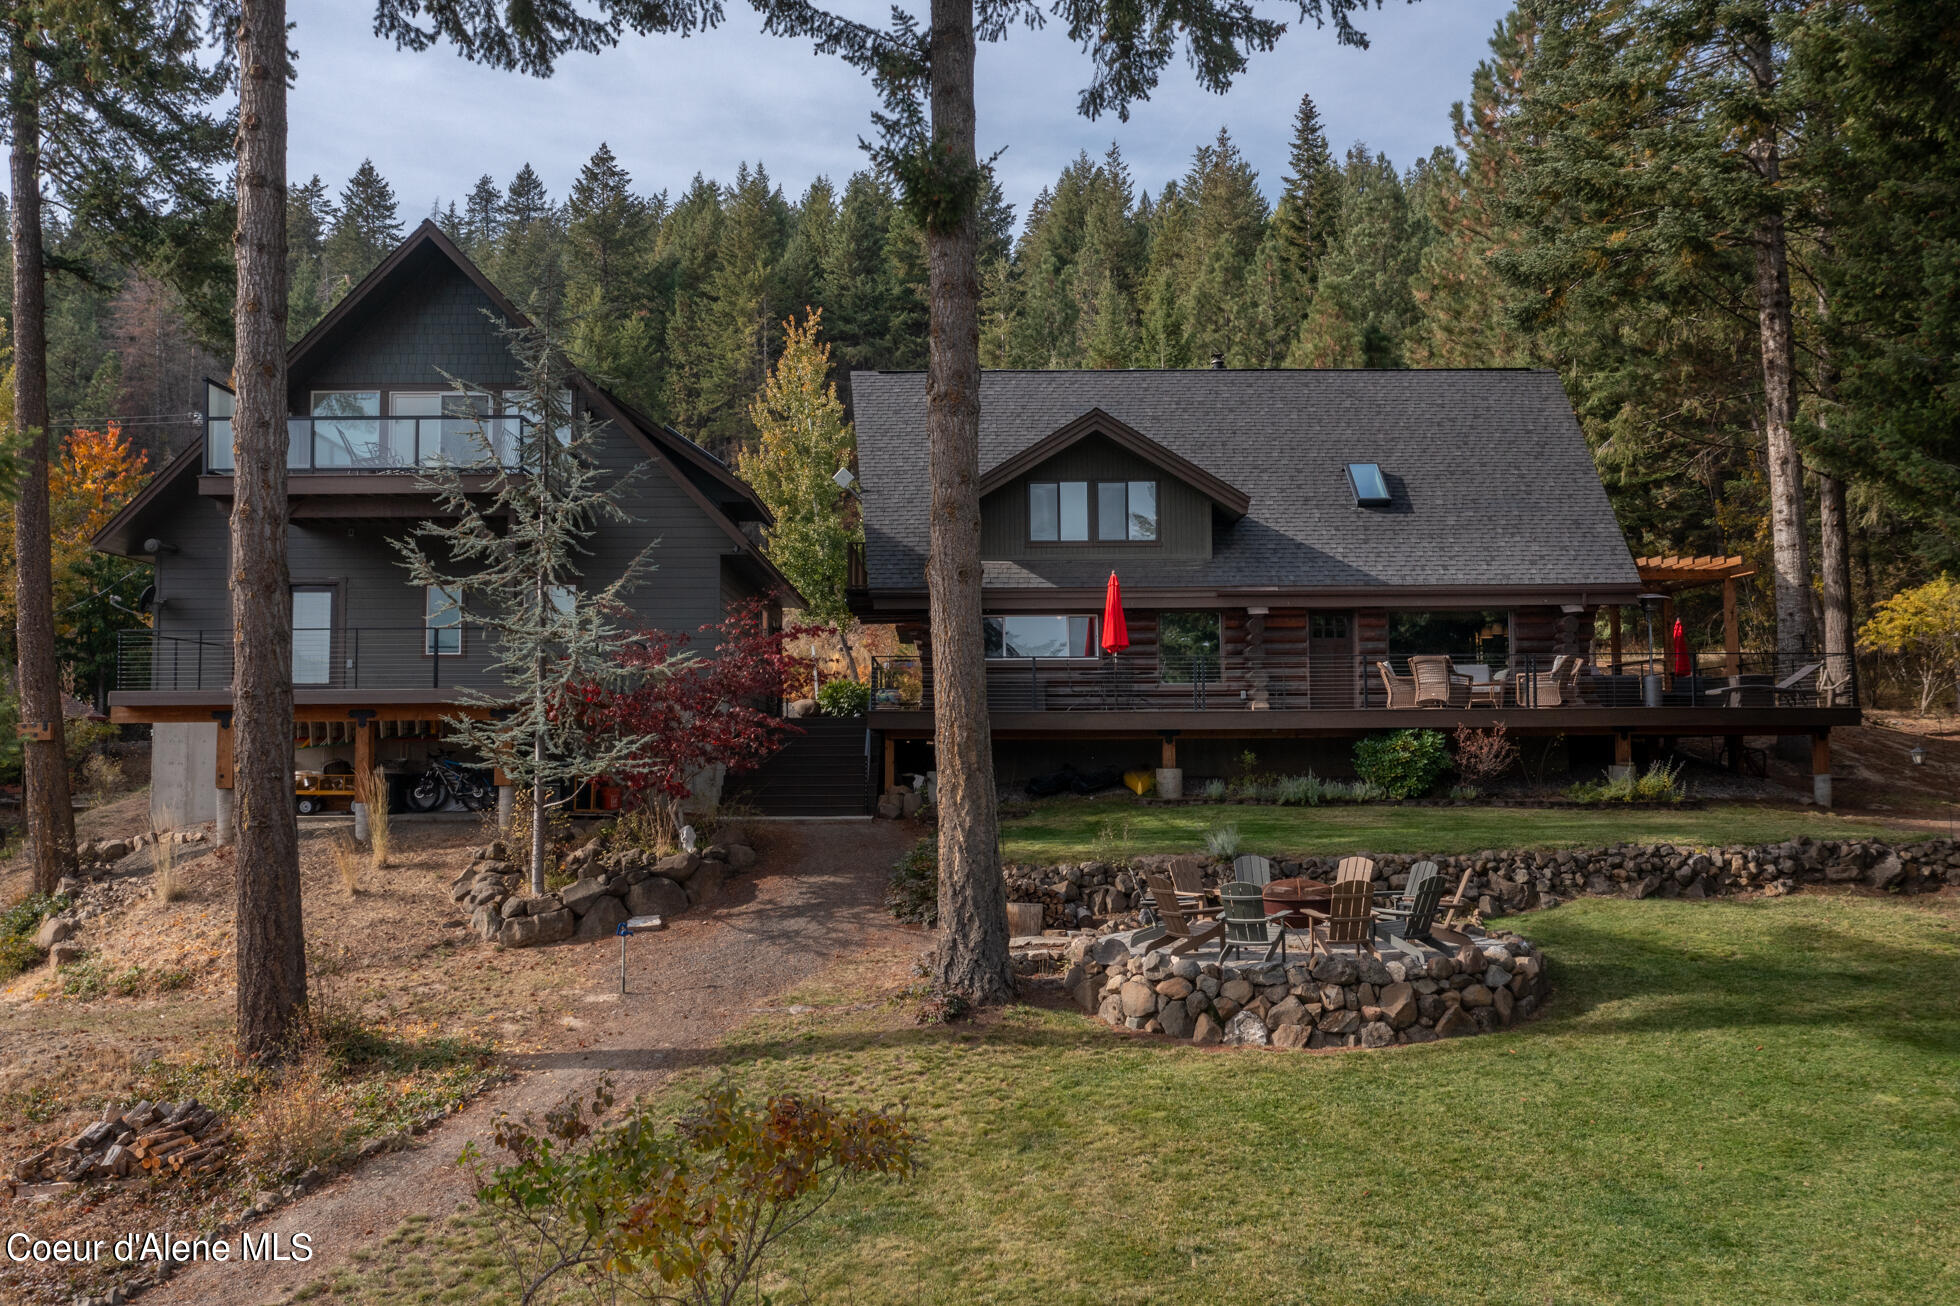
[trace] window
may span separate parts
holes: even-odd
[[[377,390],[314,391],[311,396],[311,462],[303,464],[317,468],[343,468],[372,467],[386,462],[381,433],[381,396]]]
[[[295,587],[292,591],[292,672],[294,685],[324,685],[331,683],[334,590],[329,587]]]
[[[1089,483],[1085,481],[1054,483],[1031,483],[1029,489],[1029,538],[1034,541],[1076,542],[1089,540]]]
[[[1098,654],[1096,618],[1091,616],[1026,615],[1022,616],[991,616],[984,618],[985,656],[992,659],[1026,659],[1095,658]]]
[[[533,422],[541,420],[533,400],[532,392],[520,389],[502,391],[503,412]],[[569,445],[572,438],[573,395],[570,389],[558,391],[556,401],[560,410],[558,415],[561,420],[554,430],[561,445]],[[511,423],[504,437],[514,443],[519,434],[516,423]]]
[[[1097,539],[1107,541],[1148,542],[1157,539],[1157,483],[1149,481],[1099,482],[1097,488],[1098,512]]]
[[[429,392],[392,392],[389,397],[391,421],[391,443],[395,461],[408,465],[433,463],[441,459],[464,465],[480,462],[484,456],[480,440],[493,434],[494,423],[483,422],[493,409],[490,395],[452,390]]]
[[[1509,612],[1501,610],[1468,610],[1460,611],[1394,611],[1389,614],[1389,652],[1395,660],[1421,654],[1445,654],[1462,664],[1482,662],[1495,668],[1505,665],[1509,652]]]
[[[234,393],[217,383],[206,382],[206,414],[208,421],[206,456],[207,467],[213,471],[232,471],[234,464],[232,425],[235,401]]]
[[[555,613],[561,617],[567,617],[572,614],[575,606],[577,589],[575,585],[547,585],[546,590],[546,598]]]
[[[442,656],[460,655],[462,651],[462,621],[461,598],[459,592],[440,586],[429,586],[425,594],[425,655]]]
[[[1316,613],[1312,614],[1310,621],[1310,639],[1347,640],[1350,634],[1350,619],[1347,613]]]
[[[1346,468],[1355,496],[1357,506],[1379,507],[1389,505],[1391,501],[1390,493],[1379,465],[1374,463],[1349,463]]]
[[[1159,615],[1158,627],[1159,655],[1159,680],[1166,684],[1213,683],[1221,680],[1222,616],[1216,612],[1166,612]]]

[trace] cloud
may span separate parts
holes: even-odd
[[[300,180],[317,171],[336,189],[364,157],[372,157],[413,219],[465,193],[482,172],[504,183],[528,160],[561,200],[586,157],[604,139],[645,192],[683,189],[696,173],[728,181],[741,161],[761,162],[793,198],[817,174],[840,180],[866,164],[857,140],[867,133],[876,96],[858,72],[799,43],[758,34],[752,12],[736,3],[723,27],[694,38],[630,38],[599,56],[571,56],[548,81],[471,65],[446,46],[414,55],[373,37],[367,0],[292,0],[300,72],[291,103],[291,174]],[[1087,62],[1059,30],[1014,31],[1004,43],[981,48],[978,67],[981,150],[1001,150],[1000,174],[1017,213],[1081,150],[1099,156],[1114,139],[1140,185],[1154,191],[1184,171],[1193,149],[1227,125],[1273,195],[1280,188],[1294,107],[1303,91],[1313,94],[1337,151],[1359,138],[1404,166],[1448,140],[1447,108],[1468,93],[1470,74],[1508,5],[1504,0],[1429,0],[1368,13],[1369,51],[1339,47],[1329,31],[1295,27],[1222,97],[1202,91],[1179,60],[1152,101],[1136,106],[1129,122],[1085,120],[1075,109]],[[872,19],[883,7],[859,4]]]

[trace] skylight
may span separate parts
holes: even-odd
[[[1377,507],[1389,505],[1392,500],[1379,464],[1373,463],[1349,463],[1347,470],[1355,495],[1357,506]]]

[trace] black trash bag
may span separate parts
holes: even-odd
[[[1030,778],[1025,784],[1025,789],[1029,796],[1037,798],[1053,796],[1070,791],[1076,782],[1077,777],[1072,765],[1065,764],[1059,771]]]
[[[1079,795],[1088,795],[1114,788],[1122,784],[1123,772],[1113,766],[1075,774],[1071,786],[1073,792]]]

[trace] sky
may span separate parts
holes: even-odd
[[[642,193],[680,192],[697,173],[730,182],[739,163],[760,161],[792,200],[818,174],[839,181],[867,164],[859,145],[877,101],[866,79],[834,57],[812,55],[805,43],[760,35],[753,12],[736,0],[722,28],[690,39],[626,37],[614,51],[568,57],[548,81],[471,65],[444,45],[420,54],[398,51],[373,35],[369,0],[289,0],[300,70],[290,106],[290,171],[296,182],[318,172],[335,192],[366,156],[390,180],[408,222],[464,195],[485,171],[503,185],[528,160],[560,201],[599,142],[607,142]],[[1367,51],[1339,46],[1330,31],[1297,24],[1222,97],[1199,88],[1180,55],[1149,102],[1135,106],[1129,121],[1084,119],[1075,108],[1088,63],[1061,31],[1014,31],[1004,43],[980,47],[977,77],[981,153],[1001,152],[996,166],[1017,217],[1081,150],[1097,156],[1117,142],[1138,185],[1154,192],[1186,170],[1193,150],[1227,125],[1271,197],[1281,188],[1294,110],[1302,93],[1312,93],[1337,154],[1358,138],[1404,167],[1449,139],[1448,108],[1468,95],[1470,76],[1510,0],[1390,0],[1357,23],[1372,41]],[[887,10],[878,0],[844,0],[837,8],[873,22]],[[1266,13],[1291,20],[1295,7],[1266,4]]]

